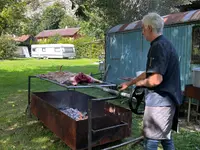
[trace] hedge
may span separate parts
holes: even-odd
[[[78,38],[79,39],[65,38],[64,38],[58,35],[51,37],[47,39],[41,40],[37,43],[40,44],[73,44],[75,45],[76,53],[77,58],[98,58],[103,52],[104,54],[104,40],[96,40],[95,38],[86,36]]]

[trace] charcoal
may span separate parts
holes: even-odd
[[[79,120],[83,120],[89,118],[87,116],[87,112],[85,112],[81,113],[78,109],[75,109],[67,107],[65,108],[60,108],[61,113],[62,112],[73,119],[77,121]]]

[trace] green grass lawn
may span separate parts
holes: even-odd
[[[27,96],[28,76],[42,73],[46,73],[52,71],[58,71],[60,66],[63,65],[63,70],[67,70],[72,72],[97,73],[98,71],[98,65],[93,64],[98,60],[81,59],[67,60],[54,60],[50,59],[48,60],[26,59],[18,59],[16,60],[0,61],[0,150],[10,150],[14,149],[19,150],[39,150],[43,149],[50,150],[65,150],[69,149],[66,145],[53,134],[49,129],[44,127],[35,117],[31,118],[27,117],[25,113],[24,114],[27,104]],[[182,128],[179,134],[174,134],[175,145],[178,150],[196,150],[200,149],[200,133]],[[41,80],[34,79],[31,85],[33,91],[48,90],[57,90],[64,89],[56,85],[53,85]],[[133,115],[132,134],[133,137],[139,137],[142,126],[142,116]],[[108,94],[104,92],[98,90],[90,89],[82,89],[79,91],[84,92],[97,97],[101,97],[108,96]],[[120,149],[122,150],[127,149],[134,149],[138,150],[142,149],[141,146],[131,147],[133,146],[129,145]],[[120,101],[115,101],[116,104],[123,105],[127,108],[127,104],[121,104],[122,100],[118,100]]]

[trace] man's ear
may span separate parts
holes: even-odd
[[[152,26],[148,25],[148,29],[152,32],[153,30]]]

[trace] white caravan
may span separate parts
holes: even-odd
[[[29,55],[28,47],[26,46],[18,46],[15,52],[15,56],[17,57],[21,57],[30,58],[30,53]]]
[[[75,58],[76,55],[74,45],[72,44],[33,44],[35,45],[31,45],[31,57],[36,58]]]

